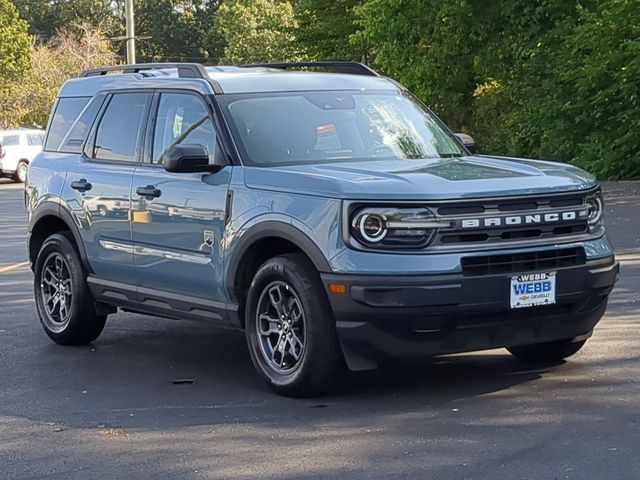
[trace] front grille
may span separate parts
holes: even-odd
[[[437,213],[442,216],[455,215],[463,215],[483,213],[493,210],[502,212],[530,211],[548,207],[555,208],[580,207],[583,204],[585,195],[582,194],[568,196],[564,197],[530,200],[526,200],[518,199],[514,200],[506,199],[499,199],[490,202],[468,201],[460,202],[460,205],[450,206],[452,205],[442,206],[437,209]]]
[[[440,229],[434,237],[430,247],[443,249],[468,248],[482,246],[490,247],[498,245],[538,242],[536,244],[556,243],[564,239],[571,240],[576,236],[588,234],[586,200],[588,192],[552,195],[533,198],[502,198],[487,200],[465,200],[439,206],[434,210],[440,220],[451,222],[451,228]],[[574,214],[575,218],[562,218],[557,221],[541,221],[547,215],[563,215]],[[468,227],[469,221],[478,222],[475,226]],[[499,225],[490,223],[499,220]]]
[[[585,256],[583,248],[567,248],[563,249],[546,250],[534,252],[466,257],[462,259],[462,269],[464,275],[475,276],[484,275],[517,273],[538,270],[552,270],[560,268],[581,265],[585,263]]]

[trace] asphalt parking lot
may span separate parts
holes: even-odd
[[[634,184],[609,184],[606,222],[622,263],[621,279],[610,301],[608,312],[586,347],[566,364],[536,368],[523,367],[502,350],[454,356],[431,363],[351,376],[334,396],[305,400],[286,399],[273,395],[254,374],[242,335],[201,324],[124,314],[112,315],[100,340],[87,347],[60,347],[48,340],[38,323],[32,298],[32,275],[25,262],[26,230],[21,185],[0,183],[0,479],[185,478],[249,479],[268,478],[306,479],[323,478],[360,479],[634,479],[640,477],[640,208],[640,193]],[[193,379],[198,383],[175,385],[178,379]]]

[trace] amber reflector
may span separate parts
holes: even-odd
[[[329,291],[333,294],[341,295],[347,293],[347,286],[343,284],[337,283],[330,283],[329,286]]]

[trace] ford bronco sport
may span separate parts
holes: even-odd
[[[596,178],[573,166],[554,162],[474,155],[440,120],[399,84],[358,63],[326,62],[205,68],[198,64],[141,64],[95,69],[65,83],[53,108],[43,152],[31,163],[26,190],[30,229],[29,256],[34,273],[36,306],[44,331],[58,344],[73,345],[96,341],[109,315],[118,309],[171,318],[205,320],[244,330],[255,370],[277,391],[288,396],[314,395],[327,390],[344,367],[356,370],[376,368],[389,357],[413,358],[504,347],[522,361],[562,360],[580,350],[604,312],[619,269],[602,223],[603,201]]]

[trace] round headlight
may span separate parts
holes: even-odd
[[[369,213],[364,213],[358,220],[360,234],[365,241],[373,243],[379,242],[383,240],[387,233],[385,218],[380,215]]]
[[[425,247],[433,237],[438,229],[451,227],[451,222],[438,219],[428,208],[405,206],[398,207],[392,206],[371,206],[355,210],[351,213],[350,232],[354,241],[365,247],[377,249],[383,248],[388,249],[415,249]],[[357,248],[351,239],[344,237],[347,242]]]
[[[587,199],[588,216],[587,219],[589,225],[595,225],[601,220],[603,212],[603,204],[602,200],[599,196],[595,196]]]

